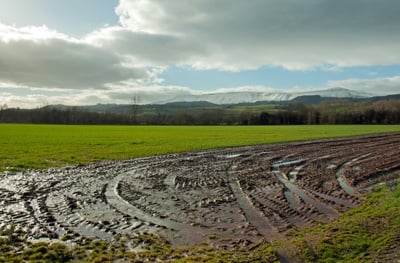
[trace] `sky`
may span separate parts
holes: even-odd
[[[339,87],[380,95],[400,93],[400,1],[396,0],[250,0],[167,0],[71,0],[65,1],[43,0],[0,0],[0,106],[32,108],[53,104],[80,105],[103,103],[131,103],[133,97],[139,97],[141,103],[164,101],[181,94],[197,94],[232,91],[292,92],[318,90]]]

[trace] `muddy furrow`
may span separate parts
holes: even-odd
[[[313,197],[312,195],[303,189],[300,188],[288,180],[286,175],[277,170],[273,171],[278,180],[283,184],[284,184],[287,189],[292,192],[299,196],[304,202],[313,206],[323,213],[327,215],[329,217],[333,218],[338,216],[338,211]]]
[[[255,208],[250,199],[246,195],[243,191],[237,179],[231,178],[229,181],[229,186],[235,197],[237,202],[245,214],[246,218],[257,230],[266,240],[271,241],[282,240],[283,236],[279,234],[278,229],[272,225],[269,221],[259,210]]]
[[[156,233],[167,238],[174,244],[195,244],[206,242],[214,246],[234,247],[242,243],[255,243],[263,239],[268,241],[283,240],[288,229],[311,226],[321,221],[328,221],[336,217],[342,212],[357,206],[362,202],[361,194],[375,185],[387,182],[393,184],[400,173],[400,133],[386,134],[270,145],[261,145],[174,154],[119,161],[110,161],[73,167],[55,168],[41,171],[33,170],[18,173],[6,172],[0,174],[0,232],[14,225],[25,230],[29,238],[36,239],[41,238],[58,239],[66,235],[77,241],[83,237],[110,240],[117,234],[134,234],[144,232]]]

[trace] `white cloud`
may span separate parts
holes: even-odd
[[[8,107],[15,108],[19,107],[22,108],[34,108],[44,106],[48,104],[49,104],[49,100],[48,96],[44,95],[16,95],[12,93],[3,92],[1,93],[0,94],[0,105],[7,105]],[[54,99],[50,102],[54,102],[58,101],[53,98]]]
[[[0,86],[0,106],[5,104],[11,107],[33,108],[56,104],[61,104],[73,106],[87,105],[91,105],[99,103],[108,104],[108,103],[127,104],[131,103],[132,98],[139,97],[139,104],[148,104],[172,99],[178,96],[185,95],[200,94],[202,93],[186,87],[159,85],[148,85],[144,87],[133,83],[131,83],[127,86],[125,82],[121,84],[114,84],[109,89],[99,90],[49,90],[46,94],[42,93],[38,93],[38,90],[34,88],[20,88],[14,87],[15,91],[21,90],[22,91],[12,93],[8,91],[4,92]]]
[[[2,24],[0,24],[0,40],[7,43],[11,41],[27,40],[32,41],[37,41],[55,38],[59,39],[63,39],[73,41],[73,39],[64,34],[58,32],[50,29],[46,25],[40,26],[29,26],[17,28],[18,27]]]
[[[280,92],[273,88],[260,85],[256,85],[258,86],[244,86],[228,88],[220,88],[210,92],[208,93],[218,93],[237,92],[261,92],[265,93],[276,92]]]
[[[0,86],[0,105],[6,104],[11,107],[34,108],[54,104],[64,104],[72,106],[89,105],[100,103],[106,104],[110,103],[125,104],[130,104],[133,98],[136,97],[139,99],[139,104],[147,104],[156,103],[174,100],[176,98],[191,97],[191,95],[200,95],[216,93],[231,92],[262,92],[266,93],[275,91],[271,88],[262,86],[244,86],[231,88],[217,89],[213,91],[209,91],[205,92],[191,89],[187,87],[167,85],[156,85],[149,84],[144,87],[135,83],[117,83],[111,85],[109,89],[101,90],[49,90],[47,94],[37,94],[38,90],[34,88],[14,88],[17,89],[23,89],[24,95],[18,95],[7,92],[1,92]]]
[[[374,94],[380,95],[395,94],[400,94],[400,76],[395,76],[386,78],[364,79],[350,79],[335,81],[328,81],[328,88],[339,87],[367,92]]]
[[[243,86],[228,88],[223,88],[205,92],[192,89],[188,87],[165,85],[161,85],[148,83],[144,86],[134,82],[125,81],[124,82],[109,84],[108,89],[88,90],[82,90],[42,89],[22,87],[14,89],[24,89],[23,92],[14,93],[1,91],[1,84],[0,87],[0,105],[7,105],[11,107],[34,108],[54,104],[63,104],[72,106],[89,105],[100,103],[106,104],[110,103],[123,104],[130,104],[132,100],[135,96],[139,98],[139,104],[147,104],[172,101],[176,98],[180,99],[185,98],[195,98],[190,95],[200,95],[221,93],[228,92],[254,92],[283,94],[281,90],[277,90],[273,88],[264,86]],[[339,87],[370,93],[375,95],[398,94],[400,85],[400,75],[395,77],[370,79],[349,79],[337,81],[329,81],[326,86],[318,87],[293,87],[288,93],[320,91],[327,89]],[[40,91],[47,91],[46,94],[40,94]]]

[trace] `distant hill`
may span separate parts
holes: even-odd
[[[253,102],[226,103],[222,104],[218,103],[213,103],[206,101],[180,101],[161,104],[155,104],[135,105],[141,114],[146,113],[152,114],[173,112],[177,110],[182,109],[189,111],[194,111],[217,108],[222,106],[237,107],[245,106],[246,107],[268,105],[276,104],[299,103],[307,105],[315,105],[325,101],[337,100],[338,99],[345,100],[349,102],[364,102],[362,101],[376,102],[382,100],[400,99],[400,94],[389,95],[385,96],[374,96],[366,97],[364,93],[354,92],[344,89],[333,89],[321,92],[322,95],[307,95],[305,91],[300,96],[293,97],[299,93],[289,95],[286,96],[291,99],[283,100],[283,97],[279,100],[272,101],[268,100],[262,100],[263,96],[258,98],[260,99]],[[77,109],[92,112],[131,115],[133,111],[133,105],[129,104],[98,104],[94,105],[73,106],[57,105],[51,105],[46,107],[55,108],[61,110],[66,110]],[[255,93],[250,93],[253,94],[255,97]],[[229,101],[227,98],[225,101]]]
[[[291,100],[290,101],[290,102],[295,103],[302,103],[308,105],[313,105],[318,104],[324,101],[328,101],[335,100],[339,99],[348,101],[349,102],[375,102],[385,100],[399,100],[400,98],[400,94],[395,94],[393,95],[382,96],[364,97],[365,98],[357,97],[346,97],[342,98],[334,97],[323,97],[319,95],[307,95],[299,96]]]
[[[188,102],[182,101],[180,102],[172,102],[164,104],[165,106],[176,107],[204,107],[215,106],[218,104],[210,103],[212,102],[202,101],[196,101]]]
[[[368,101],[374,102],[382,100],[396,100],[400,99],[400,94],[392,94],[394,95],[380,96],[376,96],[366,99]]]
[[[331,88],[331,89],[302,92],[251,92],[253,91],[245,92],[228,92],[214,93],[195,95],[179,95],[174,98],[158,102],[155,104],[162,104],[174,102],[191,102],[204,101],[220,105],[227,104],[250,103],[260,101],[289,101],[301,96],[317,96],[335,98],[365,98],[372,97],[374,94],[341,88]]]
[[[325,99],[319,95],[302,95],[304,96],[299,96],[291,100],[292,103],[302,103],[307,105],[318,104],[320,103]]]

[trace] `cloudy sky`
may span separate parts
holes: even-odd
[[[226,0],[71,0],[65,1],[43,0],[1,0],[0,5],[0,105],[29,108],[58,103],[73,105],[104,103],[129,103],[134,96],[139,96],[142,103],[165,100],[178,94],[192,94],[218,92],[229,90],[286,91],[286,92],[341,87],[382,95],[400,93],[400,1],[396,0]]]

